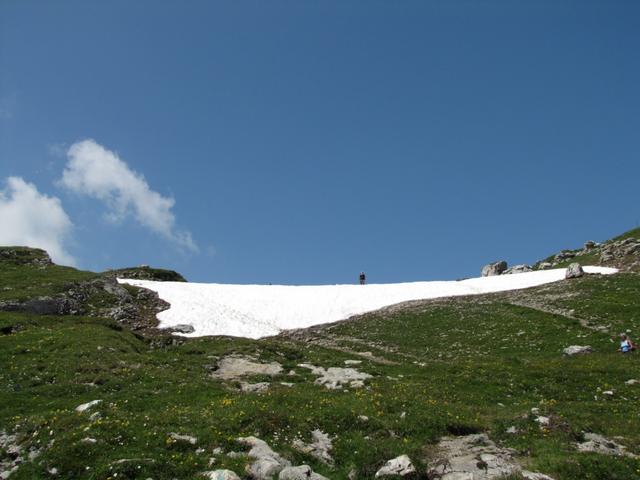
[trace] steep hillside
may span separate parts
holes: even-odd
[[[258,340],[224,337],[174,339],[153,329],[149,319],[161,306],[144,290],[121,286],[129,296],[112,292],[109,276],[55,266],[27,254],[28,261],[0,261],[0,367],[0,473],[13,479],[63,478],[94,479],[193,479],[204,473],[228,468],[242,478],[268,478],[270,473],[286,468],[280,478],[370,479],[391,459],[407,454],[414,470],[403,478],[442,479],[464,478],[545,479],[627,479],[640,478],[640,418],[636,410],[640,397],[640,366],[638,354],[617,354],[617,334],[628,330],[634,340],[640,330],[640,274],[631,272],[608,276],[588,276],[520,291],[404,303],[345,321]],[[28,303],[48,298],[58,306],[75,299],[74,309],[42,315]],[[146,305],[145,327],[139,329],[125,313],[121,319],[112,313],[128,305],[138,313]],[[563,350],[571,345],[591,346],[591,354],[564,356]],[[286,463],[309,466],[315,474],[294,477]],[[272,452],[260,461],[253,457],[268,450],[253,437],[266,441]],[[218,472],[208,478],[235,478]]]

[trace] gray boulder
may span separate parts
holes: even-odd
[[[566,279],[579,278],[583,276],[584,272],[580,264],[578,263],[574,263],[570,264],[566,271],[565,276]]]
[[[499,261],[485,265],[482,269],[481,274],[483,277],[499,275],[507,270],[507,261]]]

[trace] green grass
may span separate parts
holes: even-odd
[[[97,277],[96,273],[82,271],[69,267],[54,265],[45,266],[23,265],[0,262],[0,300],[12,300],[21,301],[40,296],[51,296],[64,292],[74,283]]]
[[[640,227],[633,229],[613,238],[612,241],[619,241],[624,240],[628,238],[640,238]]]
[[[0,312],[0,430],[19,433],[21,445],[41,448],[43,453],[33,461],[24,463],[10,479],[51,478],[47,470],[56,467],[64,479],[189,479],[206,470],[214,448],[242,451],[235,438],[255,434],[296,464],[305,463],[331,479],[346,479],[352,469],[361,478],[371,478],[384,461],[406,452],[424,476],[435,445],[442,435],[484,432],[501,445],[515,449],[522,462],[557,479],[640,479],[639,460],[578,453],[574,445],[584,432],[596,432],[626,445],[631,452],[640,453],[640,385],[625,385],[628,378],[640,379],[640,356],[616,354],[616,333],[628,329],[635,340],[640,329],[640,274],[621,274],[613,276],[592,276],[521,292],[527,297],[559,311],[573,310],[573,318],[512,304],[509,293],[424,302],[393,313],[374,313],[315,332],[315,337],[333,342],[341,350],[279,336],[258,341],[220,337],[200,338],[158,348],[112,321],[74,316],[39,316]],[[13,289],[1,293],[13,299],[55,293],[69,283],[96,275],[62,267],[0,266],[0,280]],[[240,394],[236,382],[211,379],[210,372],[217,359],[232,353],[251,355],[263,361],[279,361],[284,373],[274,378],[256,376],[249,381],[272,381],[270,389],[264,394]],[[374,376],[364,388],[332,391],[313,384],[315,376],[297,364],[305,362],[323,366],[343,366],[346,359],[362,359],[357,368]],[[334,436],[335,467],[329,467],[292,448],[293,438],[307,439],[316,427]],[[229,468],[243,476],[247,459],[217,455],[215,468]],[[592,345],[594,354],[565,358],[561,350],[571,344]],[[169,432],[197,436],[197,447],[171,442]],[[553,420],[549,429],[541,429],[530,413],[534,406]],[[77,405],[99,398],[103,402],[87,413],[74,412]],[[608,334],[582,326],[579,320],[610,326]],[[355,355],[367,351],[387,363]],[[107,305],[109,297],[93,299],[97,307]],[[505,433],[510,426],[518,427],[518,435]],[[100,411],[101,419],[89,420],[93,411]],[[610,398],[601,394],[605,389],[616,392]],[[94,444],[82,443],[87,436],[98,441]]]

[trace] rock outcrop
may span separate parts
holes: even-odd
[[[329,452],[332,450],[332,441],[329,435],[317,429],[311,432],[312,440],[310,443],[306,443],[299,439],[294,440],[293,446],[301,452],[309,454],[327,465],[332,465],[334,461]]]
[[[54,265],[48,253],[44,250],[36,248],[22,247],[0,247],[0,263],[19,265],[30,265],[43,268],[52,265]]]
[[[498,261],[493,263],[488,264],[483,267],[481,273],[482,277],[500,275],[507,270],[507,261]]]
[[[580,261],[584,264],[598,265],[618,268],[622,271],[640,271],[640,229],[636,229],[621,236],[602,243],[597,243],[593,241],[587,241],[581,249],[569,250],[564,250],[557,254],[549,257],[543,261],[537,262],[533,269],[543,270],[546,269],[566,266],[569,261]]]
[[[492,480],[514,475],[531,480],[553,480],[552,478],[541,473],[526,471],[514,460],[515,450],[498,447],[486,434],[473,434],[459,437],[446,437],[441,439],[437,446],[437,451],[435,456],[430,462],[429,478],[437,478],[441,480]]]
[[[592,433],[584,433],[584,441],[577,444],[576,446],[579,451],[584,452],[592,452],[615,456],[625,456],[633,458],[638,458],[638,456],[627,451],[626,447],[619,444],[598,434]]]

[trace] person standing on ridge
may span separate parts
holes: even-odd
[[[366,277],[364,272],[361,272],[359,276],[359,281],[360,285],[365,285],[366,281]]]

